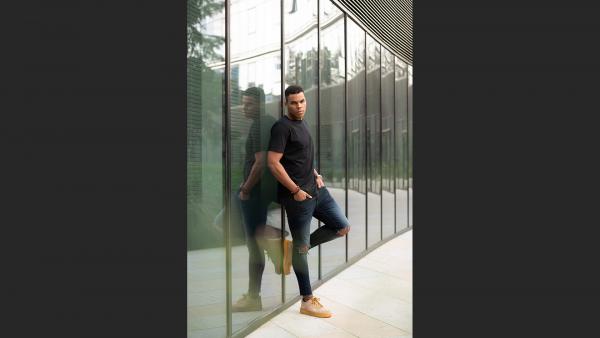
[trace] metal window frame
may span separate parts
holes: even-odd
[[[285,0],[280,0],[280,62],[281,66],[280,77],[280,112],[279,116],[283,118],[284,112],[285,92],[284,94],[285,86],[284,82],[285,74],[285,49],[284,51],[285,41],[284,16],[285,16],[284,10]],[[281,252],[284,252],[284,248],[285,242],[283,241],[285,234],[285,211],[284,206],[280,203],[280,211],[281,231],[280,235],[282,240],[281,243]],[[286,292],[285,274],[281,273],[281,304],[285,304]],[[283,271],[283,258],[281,262],[281,271]]]
[[[369,193],[368,184],[368,164],[367,166],[369,144],[367,144],[368,139],[367,135],[368,131],[367,110],[368,110],[367,103],[367,93],[368,77],[367,75],[368,71],[367,66],[368,62],[367,43],[367,33],[363,29],[363,39],[364,43],[363,47],[364,53],[364,98],[363,113],[364,121],[364,135],[363,142],[365,150],[364,151],[364,163],[363,167],[364,171],[365,193],[365,251],[368,247],[368,191]]]
[[[231,119],[231,104],[230,100],[231,94],[231,81],[230,77],[231,71],[231,46],[230,35],[231,29],[230,24],[231,8],[231,0],[225,0],[225,96],[225,113],[223,117],[224,138],[225,142],[224,146],[225,178],[225,190],[223,196],[225,196],[225,215],[224,213],[226,244],[226,334],[228,338],[232,336],[232,268],[232,250],[230,217],[231,211],[230,207],[231,199],[231,141],[230,143],[231,131],[230,125]]]
[[[393,57],[393,76],[394,80],[393,91],[394,100],[393,109],[394,113],[393,114],[393,127],[394,131],[393,144],[393,164],[394,180],[393,178],[394,186],[394,233],[397,233],[397,222],[398,224],[397,215],[397,185],[396,187],[397,175],[398,175],[396,166],[397,162],[396,143],[396,139],[398,134],[396,128],[396,106],[395,102],[396,92],[396,83],[395,79],[396,73],[396,66],[395,57],[394,53],[389,50]]]
[[[348,57],[347,34],[347,14],[342,10],[344,21],[344,141],[345,175],[345,215],[348,219],[348,186],[349,182],[348,173],[348,115],[347,109],[348,95],[348,78],[347,74],[348,70]],[[345,262],[348,263],[348,254],[349,244],[348,235],[344,236],[345,240]]]
[[[382,143],[383,135],[383,93],[383,66],[382,61],[383,53],[383,49],[381,44],[379,44],[380,52],[379,64],[380,68],[380,74],[379,78],[380,84],[379,99],[380,103],[379,120],[380,123],[379,134],[380,166],[380,176],[381,178],[380,191],[380,240],[383,240],[383,148],[382,150],[383,142]]]
[[[410,195],[409,188],[409,175],[408,171],[409,165],[409,130],[408,109],[408,64],[406,63],[406,81],[405,79],[406,86],[405,90],[406,106],[406,110],[405,119],[407,134],[405,149],[405,177],[406,191],[407,189],[406,196],[407,200],[406,205],[407,209],[406,218],[407,223],[406,224],[406,228],[410,228],[410,203],[409,199]]]
[[[321,16],[320,18],[321,10],[321,1],[317,0],[317,88],[316,92],[317,98],[317,149],[318,147],[317,165],[319,173],[321,172],[321,134],[320,132],[321,128],[321,114],[320,110],[321,106],[321,98],[320,94],[321,88],[321,30]],[[318,280],[321,280],[323,277],[322,266],[322,247],[319,243],[318,250]],[[317,225],[319,229],[322,223],[318,221]]]

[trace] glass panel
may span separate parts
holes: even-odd
[[[188,337],[206,336],[215,337],[226,337],[226,256],[224,240],[223,215],[224,200],[223,191],[223,128],[222,119],[224,111],[223,102],[224,94],[224,38],[225,32],[224,1],[213,1],[210,5],[205,2],[189,0],[187,4],[187,172],[187,302],[187,327]]]
[[[379,43],[367,35],[367,131],[368,143],[367,154],[367,161],[368,211],[368,230],[367,235],[368,245],[370,246],[381,240],[381,165],[380,146],[381,136],[380,129],[381,107],[381,76],[380,57],[381,51]]]
[[[318,13],[317,0],[285,0],[285,19],[285,43],[284,47],[285,71],[284,75],[285,87],[294,84],[302,86],[307,104],[304,121],[308,124],[315,146],[315,159],[318,158],[317,135],[317,125],[318,103],[317,93],[318,87],[318,57],[317,53],[318,47]],[[318,253],[318,248],[314,248],[309,251],[308,259],[309,273],[311,284],[318,279],[319,258]],[[286,297],[290,298],[299,295],[298,283],[295,274],[292,273],[286,276]],[[318,222],[314,217],[311,222],[310,233],[314,232],[318,227]],[[291,240],[291,236],[287,238]]]
[[[348,236],[348,257],[351,258],[366,249],[366,163],[365,159],[366,153],[365,98],[365,86],[366,77],[365,66],[365,32],[351,20],[347,20],[347,100],[348,176],[348,216],[352,229]]]
[[[413,94],[413,67],[409,65],[408,68],[408,181],[409,203],[409,226],[412,227],[413,225],[413,108],[412,104]]]
[[[407,175],[407,136],[408,132],[407,125],[407,65],[397,57],[395,59],[396,64],[395,69],[395,103],[396,125],[396,231],[400,231],[408,226],[408,198]]]
[[[248,326],[250,321],[271,311],[281,303],[281,275],[276,274],[273,260],[277,262],[277,252],[281,247],[281,219],[280,206],[274,202],[276,195],[276,182],[266,166],[266,154],[271,127],[280,115],[281,76],[280,21],[280,0],[233,0],[231,4],[231,118],[230,123],[232,199],[230,203],[237,216],[232,218],[232,253],[232,333]],[[258,292],[261,296],[262,312],[255,297]],[[242,187],[248,190],[249,194],[239,193]],[[243,294],[251,294],[250,299],[243,299]]]
[[[320,158],[321,173],[324,177],[325,183],[332,196],[341,208],[345,211],[345,146],[344,142],[345,124],[345,107],[341,98],[344,98],[345,64],[344,41],[344,17],[342,12],[329,1],[320,1],[321,7],[320,21],[321,31],[320,68]],[[323,276],[345,262],[346,250],[345,240],[340,239],[321,244],[321,266]]]
[[[386,238],[394,233],[395,211],[395,198],[394,193],[395,189],[394,152],[394,142],[395,138],[394,127],[394,58],[393,54],[384,48],[382,55],[382,129],[382,174],[383,178],[382,183],[382,237]]]

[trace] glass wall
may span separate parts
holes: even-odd
[[[266,155],[271,127],[281,115],[281,25],[279,0],[231,0],[230,28],[231,68],[230,79],[231,93],[229,97],[231,107],[229,140],[231,149],[231,211],[238,210],[240,214],[230,226],[244,235],[242,239],[231,244],[232,332],[247,327],[252,320],[273,310],[281,303],[281,276],[275,272],[275,264],[279,264],[277,253],[281,230],[281,209],[276,202],[276,182],[266,165]],[[255,20],[259,12],[262,20]],[[261,300],[261,306],[256,305],[257,299]]]
[[[347,122],[346,126],[347,130],[348,182],[348,216],[352,229],[348,236],[348,257],[351,258],[366,249],[366,129],[366,97],[365,32],[355,23],[351,19],[346,19],[347,31],[346,35],[347,43]]]
[[[395,59],[395,95],[396,137],[396,232],[408,227],[408,182],[407,177],[408,162],[407,149],[408,143],[407,98],[407,64],[397,57]]]
[[[318,162],[319,154],[317,126],[318,118],[318,0],[285,0],[284,5],[284,31],[285,36],[284,43],[285,59],[284,78],[285,87],[294,84],[302,86],[307,104],[304,119],[308,125],[315,144],[315,158]],[[319,279],[319,253],[318,248],[313,248],[308,255],[309,273],[311,283]],[[292,273],[286,276],[286,299],[294,297],[299,294],[299,289],[295,274]],[[314,232],[320,224],[314,217],[311,222],[310,231]],[[318,163],[313,164],[318,170]],[[289,231],[289,224],[286,225]],[[288,235],[289,240],[293,239]]]
[[[382,199],[381,152],[381,69],[380,65],[381,59],[381,51],[380,44],[376,42],[373,38],[367,35],[367,93],[366,97],[367,105],[367,171],[367,204],[368,218],[367,222],[368,226],[367,237],[368,246],[375,244],[381,240],[381,225],[382,211],[381,207]]]
[[[292,239],[287,218],[276,198],[277,183],[265,163],[271,127],[283,114],[282,89],[293,84],[302,85],[307,102],[305,118],[315,146],[315,167],[323,176],[326,187],[348,218],[352,227],[348,236],[331,241],[309,251],[308,260],[311,283],[330,277],[338,269],[391,236],[412,226],[412,150],[412,66],[400,59],[329,0],[214,0],[208,1],[188,0],[187,48],[188,88],[188,228],[188,337],[242,337],[285,303],[300,295],[295,273],[281,274],[282,238]],[[311,224],[311,233],[322,225],[314,218]]]
[[[382,127],[381,131],[382,147],[382,237],[386,238],[392,235],[395,231],[395,191],[396,183],[395,179],[396,171],[395,172],[396,165],[394,152],[396,135],[395,130],[395,116],[394,81],[395,77],[394,68],[394,57],[392,53],[383,47],[381,64],[382,70],[381,89]]]
[[[187,234],[188,266],[187,271],[188,337],[226,337],[226,264],[224,206],[224,159],[222,155],[224,130],[223,119],[225,112],[224,103],[225,33],[224,1],[215,1],[211,7],[204,2],[189,0],[188,4],[187,45],[187,179]],[[231,234],[239,238],[239,232]]]
[[[334,199],[341,208],[346,212],[346,169],[345,128],[345,105],[341,98],[345,98],[345,70],[344,13],[327,0],[321,0],[320,17],[320,99],[319,103],[320,121],[320,165],[321,173],[324,177],[325,183]],[[327,257],[321,260],[321,272],[323,276],[346,262],[346,245],[345,240],[335,240],[321,245],[321,257]]]

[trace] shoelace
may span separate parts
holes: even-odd
[[[323,307],[321,303],[320,305],[319,298],[314,297],[312,298],[311,299],[311,304],[319,307]]]

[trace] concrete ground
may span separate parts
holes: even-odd
[[[313,294],[320,299],[321,303],[333,312],[333,317],[323,319],[299,314],[300,302],[294,304],[283,312],[247,336],[253,338],[320,337],[324,338],[361,337],[365,338],[386,337],[412,337],[412,230],[411,230],[386,243],[322,285]]]

